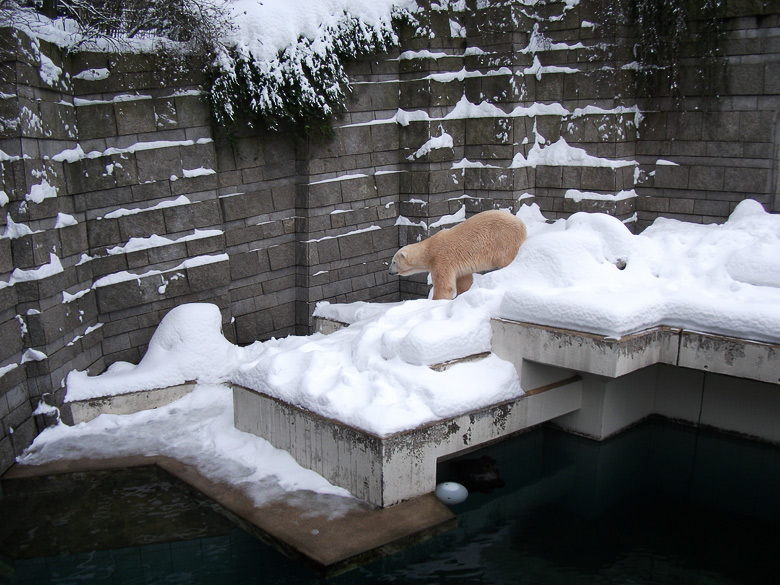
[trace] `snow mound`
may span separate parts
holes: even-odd
[[[418,300],[396,305],[327,336],[317,334],[307,337],[293,337],[266,343],[266,351],[256,360],[241,366],[233,377],[234,382],[380,436],[385,436],[523,395],[513,365],[494,356],[478,361],[454,365],[443,371],[434,371],[427,366],[489,350],[491,333],[488,313],[477,310],[466,303]]]
[[[334,29],[345,13],[357,18],[375,27],[379,27],[388,20],[394,6],[399,5],[412,9],[415,5],[407,0],[375,0],[368,2],[361,0],[265,0],[234,0],[228,4],[234,29],[224,43],[235,47],[242,53],[251,54],[255,60],[271,62],[277,59],[279,52],[286,48],[295,46],[301,37],[319,40],[323,30],[329,27]]]
[[[221,330],[221,315],[218,306],[204,303],[193,303],[175,307],[163,319],[151,339],[146,353],[138,365],[122,362],[115,362],[102,375],[90,376],[85,372],[73,370],[66,378],[66,402],[168,387],[188,382],[217,383],[227,381],[239,364],[259,354],[263,349],[260,343],[244,348],[236,346],[223,337]]]
[[[780,342],[780,216],[767,213],[757,201],[747,200],[739,204],[725,224],[699,225],[661,217],[640,235],[633,235],[616,219],[600,214],[575,214],[566,221],[538,225],[511,265],[478,281],[479,286],[504,290],[502,301],[494,316],[618,337],[659,325],[666,325],[768,342]]]
[[[780,241],[780,222],[776,216],[765,213],[761,205],[754,200],[746,200],[738,206],[725,224],[735,231],[749,234],[750,244],[734,249],[726,260],[724,266],[727,273],[736,281],[757,286],[764,286],[780,288],[780,251],[777,246]]]

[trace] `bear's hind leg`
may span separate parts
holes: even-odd
[[[457,294],[459,295],[468,290],[469,290],[473,282],[473,274],[470,273],[465,275],[461,276],[456,279],[456,286]]]

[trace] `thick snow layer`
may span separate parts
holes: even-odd
[[[518,214],[527,224],[529,236],[514,262],[504,269],[476,277],[473,288],[458,299],[485,308],[493,316],[589,332],[617,338],[661,324],[761,341],[780,343],[780,215],[767,213],[757,201],[747,200],[740,203],[725,224],[700,225],[661,217],[640,235],[633,235],[622,222],[608,215],[576,213],[567,220],[546,223],[536,205],[522,207]],[[321,304],[315,314],[349,323],[352,317],[347,307]]]
[[[758,202],[748,200],[741,203],[724,225],[701,225],[660,218],[641,235],[634,235],[616,218],[602,214],[577,213],[567,220],[546,223],[537,206],[523,206],[518,214],[527,224],[529,236],[514,262],[502,270],[476,276],[473,288],[452,301],[419,300],[393,304],[318,305],[315,314],[353,325],[327,336],[290,337],[238,349],[220,335],[220,312],[212,305],[183,305],[167,314],[140,365],[118,364],[99,377],[73,371],[67,378],[67,401],[171,385],[193,380],[211,382],[229,380],[379,435],[387,435],[523,394],[513,367],[495,356],[434,372],[429,366],[491,350],[490,317],[500,317],[618,337],[659,325],[669,325],[763,341],[780,342],[780,216],[766,213]],[[450,219],[463,220],[461,212]]]
[[[414,9],[415,3],[409,0],[373,0],[369,2],[362,0],[235,0],[227,4],[232,15],[230,19],[234,26],[234,30],[225,40],[225,44],[237,48],[239,52],[251,54],[255,60],[270,62],[277,58],[279,52],[289,46],[294,46],[302,36],[312,39],[319,38],[327,27],[334,28],[346,12],[371,26],[378,27],[383,22],[388,22],[394,5]]]
[[[504,291],[498,314],[502,317],[580,330],[617,337],[661,324],[763,341],[780,342],[780,289],[777,276],[780,263],[780,216],[766,213],[757,201],[747,200],[739,204],[725,224],[699,225],[661,218],[640,235],[632,235],[622,223],[609,216],[597,214],[576,214],[564,222],[541,226],[522,248],[515,261],[506,269],[486,276],[478,282],[481,288]]]
[[[227,27],[219,42],[223,47],[231,49],[271,68],[285,49],[294,50],[301,38],[313,39],[312,49],[322,54],[329,49],[328,29],[335,29],[345,15],[357,18],[368,27],[378,30],[389,25],[394,7],[416,10],[415,0],[373,0],[369,2],[361,0],[213,0],[212,5],[220,12],[224,12]],[[61,47],[103,51],[152,52],[160,45],[173,47],[177,44],[165,39],[141,35],[119,41],[101,37],[85,39],[74,20],[63,18],[50,20],[30,9],[16,9],[10,23],[35,38],[49,41]],[[111,74],[107,69],[87,69],[74,75],[74,79],[93,81],[105,79]],[[41,60],[41,76],[48,84],[59,80],[58,72]],[[223,53],[220,62],[228,69],[232,69],[232,65]]]
[[[382,436],[417,427],[425,423],[463,413],[518,396],[522,394],[513,365],[494,356],[479,361],[455,365],[443,371],[434,371],[427,366],[479,352],[489,351],[491,332],[487,313],[466,303],[420,300],[385,306],[366,312],[372,316],[327,336],[317,334],[307,337],[293,337],[266,343],[267,351],[254,361],[242,365],[233,377],[234,382]]]
[[[240,348],[227,341],[220,333],[221,316],[216,306],[205,304],[181,305],[167,314],[151,339],[147,353],[137,366],[119,361],[99,376],[89,376],[86,372],[72,371],[66,379],[66,402],[176,385],[189,381],[213,383],[230,380],[382,436],[522,395],[513,366],[493,356],[481,361],[456,365],[438,373],[427,366],[490,350],[491,333],[488,312],[465,302],[448,303],[423,300],[415,302],[352,307],[349,314],[359,322],[329,336],[290,337]]]
[[[274,448],[266,441],[253,435],[236,430],[233,423],[232,391],[224,385],[198,385],[190,394],[166,406],[129,415],[102,415],[91,421],[70,427],[62,424],[44,430],[19,460],[22,464],[35,465],[63,459],[96,459],[127,456],[168,456],[193,466],[204,476],[216,482],[226,481],[241,490],[259,506],[267,503],[290,491],[308,490],[324,494],[349,497],[348,492],[329,483],[316,473],[299,466],[288,453]]]
[[[73,370],[66,378],[66,402],[144,390],[169,387],[187,382],[218,383],[226,381],[239,364],[253,358],[264,350],[260,342],[247,347],[236,347],[221,335],[221,313],[215,305],[194,303],[178,306],[170,311],[163,319],[151,339],[146,354],[138,365],[117,361],[102,375],[90,376],[85,372]]]

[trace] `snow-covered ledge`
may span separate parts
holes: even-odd
[[[71,370],[66,379],[64,397],[60,408],[62,421],[68,424],[77,424],[89,421],[102,414],[124,415],[159,408],[175,401],[190,393],[198,383],[220,383],[226,381],[239,364],[254,357],[262,351],[262,344],[258,343],[245,347],[236,347],[221,334],[221,313],[216,305],[193,303],[179,306],[170,311],[162,321],[151,338],[147,352],[138,365],[117,361],[100,375],[91,376],[88,371]]]
[[[654,364],[665,364],[774,384],[780,384],[780,344],[758,341],[664,326],[660,326],[618,338],[544,325],[495,318],[491,320],[492,332],[492,351],[498,356],[514,364],[525,389],[539,384],[539,365],[553,366],[573,371],[615,378]],[[349,324],[317,316],[314,321],[316,330],[326,335]]]

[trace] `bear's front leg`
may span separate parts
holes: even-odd
[[[456,284],[457,294],[459,295],[468,290],[469,290],[473,282],[473,274],[469,273],[461,276],[456,279]]]
[[[433,300],[440,300],[442,299],[451,300],[456,289],[456,282],[454,274],[446,273],[443,274],[434,272],[432,275],[433,287]]]

